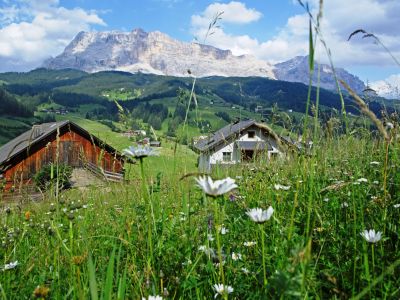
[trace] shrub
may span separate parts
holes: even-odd
[[[216,112],[215,115],[220,118],[224,120],[229,123],[231,122],[231,118],[230,118],[229,114],[223,111],[219,111],[221,112]]]
[[[52,185],[56,184],[58,178],[58,188],[61,189],[70,187],[70,179],[72,175],[72,167],[67,165],[63,164],[58,165],[58,171],[56,165],[52,164],[49,164],[42,167],[39,171],[34,177],[34,181],[37,187],[44,189],[48,189]]]

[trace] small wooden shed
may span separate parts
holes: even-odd
[[[29,130],[4,145],[0,149],[0,177],[5,185],[5,190],[7,190],[12,186],[18,186],[18,184],[29,184],[32,180],[33,175],[37,173],[44,165],[57,162],[74,167],[82,167],[88,164],[97,166],[106,172],[122,173],[124,163],[123,156],[115,149],[73,122],[67,120],[65,121],[35,125]]]

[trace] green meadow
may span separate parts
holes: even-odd
[[[166,299],[212,299],[216,293],[214,285],[221,284],[232,287],[234,292],[216,295],[220,298],[240,299],[355,298],[395,299],[399,297],[399,277],[400,253],[399,249],[400,185],[399,143],[396,129],[389,144],[377,138],[339,137],[330,140],[322,139],[315,143],[312,155],[289,155],[283,159],[227,169],[217,168],[212,175],[213,179],[234,178],[238,188],[217,197],[207,196],[197,185],[194,176],[196,155],[180,144],[174,152],[173,143],[161,148],[159,156],[150,156],[143,159],[144,173],[140,173],[140,163],[131,165],[129,180],[123,184],[114,184],[62,191],[56,195],[50,192],[42,202],[5,206],[1,212],[2,263],[18,262],[16,266],[0,272],[0,293],[4,299],[17,299],[33,297],[55,299],[139,299],[143,297],[159,295]],[[252,208],[267,209],[270,205],[274,210],[272,217],[263,224],[254,223],[245,212]],[[381,239],[374,243],[367,241],[360,233],[371,229],[381,232]]]
[[[271,80],[249,78],[243,79],[245,89],[263,82],[266,96],[275,93],[274,98],[263,99],[256,93],[243,97],[235,79],[209,78],[199,81],[198,102],[192,107],[195,89],[190,89],[191,79],[177,79],[141,74],[135,75],[119,72],[89,74],[68,70],[69,77],[50,85],[44,100],[38,96],[37,103],[58,102],[76,110],[65,115],[55,115],[56,120],[71,120],[121,151],[134,143],[119,132],[126,130],[124,122],[132,116],[138,102],[164,105],[156,113],[169,115],[156,121],[159,128],[149,135],[158,136],[163,144],[156,155],[133,157],[135,163],[125,165],[125,181],[61,190],[52,185],[38,201],[2,202],[0,213],[0,298],[5,299],[236,299],[400,299],[400,143],[399,120],[394,103],[379,120],[372,110],[379,111],[384,107],[366,103],[350,90],[339,95],[323,90]],[[188,146],[191,137],[209,133],[229,123],[224,118],[216,116],[216,112],[227,112],[232,119],[258,116],[250,107],[261,103],[268,108],[271,127],[280,134],[312,140],[312,148],[300,151],[283,146],[281,157],[225,167],[217,165],[209,175],[215,182],[197,171],[197,155]],[[314,18],[308,7],[299,1],[310,15],[309,65],[310,83],[314,70],[313,54],[317,41],[327,47],[319,29],[323,1],[318,15]],[[15,85],[15,92],[23,93],[34,88],[41,92],[51,73],[40,69],[24,77],[35,86]],[[281,87],[289,86],[287,97],[280,102],[283,108],[275,115],[273,104],[281,93]],[[11,73],[0,78],[18,84],[21,76]],[[173,120],[180,120],[172,138],[166,134]],[[184,83],[187,94],[175,98],[176,91]],[[115,99],[123,100],[124,108],[119,111],[112,104]],[[200,121],[208,121],[212,130],[199,130]],[[184,114],[174,118],[179,104],[185,108]],[[27,125],[14,118],[10,128]],[[90,111],[99,119],[90,120],[84,116]],[[104,119],[113,110],[115,119]],[[215,25],[221,15],[217,15],[209,30]],[[347,108],[353,109],[353,116],[345,112]],[[108,99],[98,98],[100,93],[106,94]],[[33,117],[33,111],[22,112]]]

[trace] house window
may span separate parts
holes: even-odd
[[[278,153],[276,152],[270,152],[270,159],[276,159],[278,157]]]
[[[255,138],[255,131],[248,131],[248,138]]]
[[[223,161],[231,161],[231,154],[233,153],[229,152],[223,152]]]

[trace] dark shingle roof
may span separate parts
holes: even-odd
[[[215,132],[214,134],[207,138],[199,140],[194,146],[195,149],[201,152],[203,152],[211,149],[219,144],[224,142],[224,141],[228,140],[233,136],[239,134],[243,130],[257,123],[253,120],[245,120],[234,124],[230,124]]]
[[[54,132],[59,128],[65,125],[70,122],[67,120],[65,121],[49,123],[44,123],[38,126],[40,129],[41,134],[34,139],[34,129],[32,128],[19,136],[10,141],[4,145],[0,149],[0,166],[5,162],[10,159],[14,156],[22,152],[37,142],[50,134]]]
[[[17,137],[1,147],[0,148],[0,172],[2,166],[9,161],[15,156],[25,151],[46,137],[56,132],[58,128],[62,128],[68,125],[70,128],[74,128],[84,136],[85,136],[97,145],[101,145],[106,150],[111,153],[115,153],[117,157],[122,158],[121,154],[111,146],[102,142],[98,137],[94,136],[84,129],[76,124],[68,120],[63,121],[50,123],[44,123],[39,125],[35,125],[29,130]],[[40,129],[40,135],[35,136],[35,128]],[[129,159],[130,163],[132,161]]]

